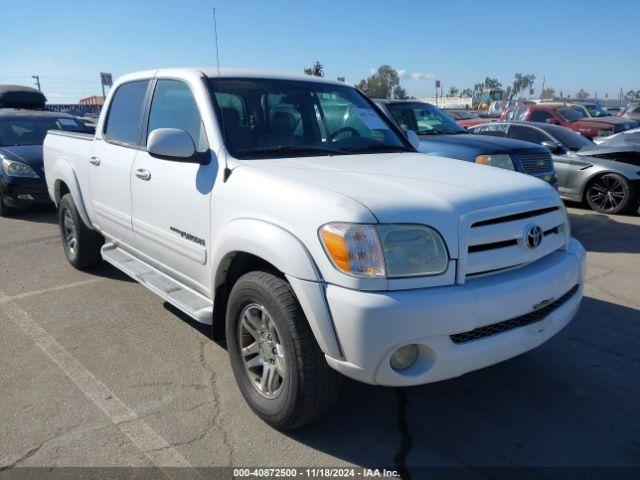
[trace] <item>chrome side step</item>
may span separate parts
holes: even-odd
[[[104,260],[128,275],[198,322],[211,325],[213,318],[213,301],[187,287],[120,248],[111,242],[102,246],[101,253]]]

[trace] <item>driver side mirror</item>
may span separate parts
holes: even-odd
[[[147,143],[147,151],[152,156],[167,160],[200,163],[200,159],[196,151],[194,143],[190,135],[185,130],[173,128],[159,128],[152,131],[149,135]]]
[[[541,145],[546,148],[552,153],[556,153],[561,151],[563,146],[559,143],[554,141],[542,141]]]
[[[407,130],[406,132],[406,136],[412,146],[417,150],[420,144],[420,139],[416,132],[412,130]]]

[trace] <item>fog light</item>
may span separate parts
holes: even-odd
[[[392,355],[390,359],[390,364],[392,368],[397,371],[406,369],[412,366],[416,361],[418,357],[418,349],[417,345],[413,344],[409,344],[401,347],[395,351]]]

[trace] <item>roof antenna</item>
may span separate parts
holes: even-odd
[[[214,6],[213,11],[214,30],[215,48],[216,54],[217,70],[218,74],[219,84],[218,88],[222,87],[220,66],[219,57],[218,37],[217,24],[216,13],[216,9]],[[223,178],[225,183],[231,174],[231,169],[229,169],[227,161],[225,163],[224,174]],[[224,137],[226,138],[226,132],[223,115],[220,110],[220,120]]]
[[[219,79],[221,78],[220,67],[219,57],[218,38],[217,26],[216,13],[216,9],[214,6],[213,11],[214,30],[215,42],[216,57],[218,74]]]

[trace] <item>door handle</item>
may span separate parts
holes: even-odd
[[[151,179],[151,172],[145,169],[138,169],[135,174],[137,178],[141,179],[142,180],[147,181]]]
[[[93,157],[90,157],[89,161],[92,165],[99,166],[101,162],[99,158],[95,156],[91,156]]]

